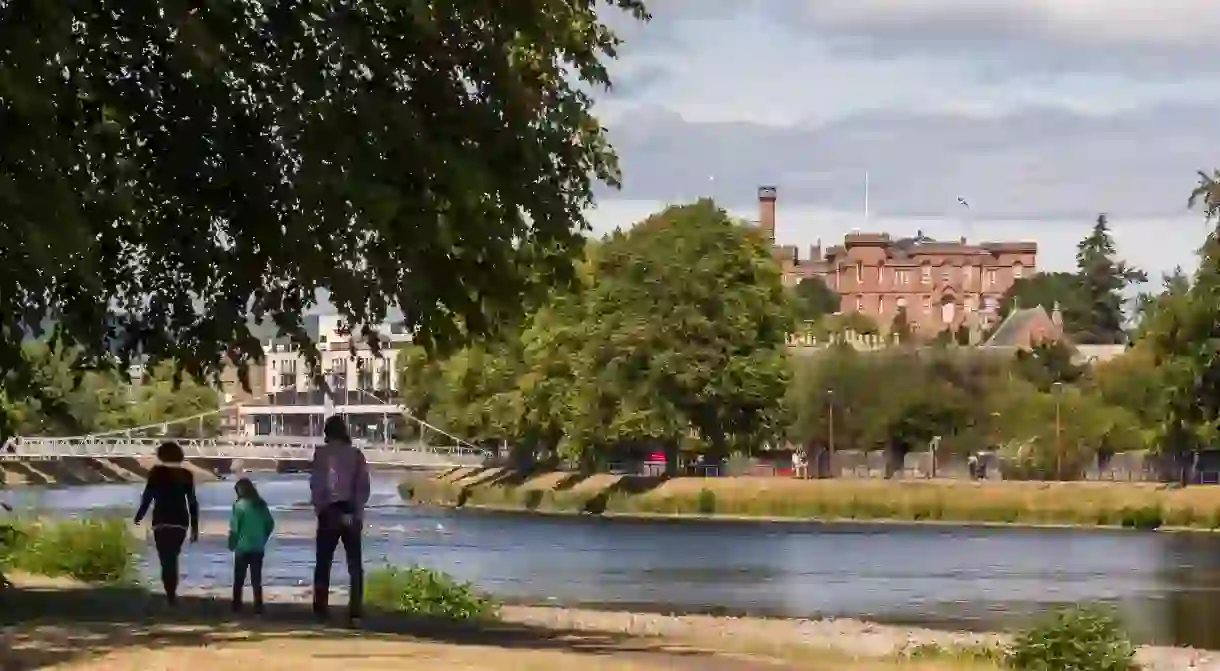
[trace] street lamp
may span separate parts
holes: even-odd
[[[1062,447],[1061,412],[1061,402],[1063,383],[1059,381],[1052,383],[1052,392],[1055,399],[1055,438],[1056,468],[1055,479],[1058,480],[1062,478],[1062,456],[1063,452]]]
[[[834,392],[831,388],[826,390],[828,414],[828,438],[829,464],[832,476],[834,475],[835,457],[834,407]]]

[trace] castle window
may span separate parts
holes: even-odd
[[[1013,264],[1012,269],[1012,275],[1014,280],[1023,278],[1023,265],[1019,262]]]
[[[921,268],[921,281],[926,284],[931,283],[931,266],[926,261]]]
[[[864,308],[864,301],[863,296],[856,296],[856,312],[863,312]]]

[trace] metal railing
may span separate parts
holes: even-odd
[[[75,457],[96,458],[151,458],[165,438],[104,435],[100,436],[51,437],[17,437],[6,442],[0,450],[0,460],[55,459]],[[305,437],[295,439],[281,436],[272,439],[262,438],[230,437],[199,439],[175,439],[187,458],[310,460],[321,440]],[[432,445],[421,442],[405,444],[389,443],[365,443],[360,446],[370,464],[384,464],[454,466],[479,465],[488,456],[487,452],[462,441],[449,445]]]

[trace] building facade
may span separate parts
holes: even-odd
[[[402,324],[383,324],[376,327],[380,337],[379,352],[375,353],[363,339],[359,328],[349,329],[338,315],[312,315],[307,317],[306,328],[320,351],[322,373],[331,390],[328,394],[315,380],[304,357],[288,339],[272,338],[263,343],[264,363],[250,368],[251,392],[245,392],[237,382],[235,373],[225,373],[234,382],[225,385],[225,404],[240,404],[235,421],[237,432],[249,436],[319,436],[326,417],[334,413],[346,416],[353,436],[372,440],[391,439],[398,434],[402,420],[402,409],[397,400],[397,378],[396,359],[401,349],[412,341]],[[355,341],[355,354],[350,348]]]
[[[775,244],[777,188],[767,186],[759,188],[759,227],[773,245],[774,255],[781,264],[785,285],[793,286],[808,278],[819,278],[840,297],[840,312],[858,312],[868,316],[886,330],[900,309],[905,309],[908,321],[920,336],[930,336],[945,329],[988,328],[997,318],[1000,298],[1016,280],[1034,274],[1037,269],[1037,243],[1030,241],[1000,242],[936,241],[917,233],[914,237],[893,239],[888,233],[858,232],[847,234],[842,243],[823,250],[820,243],[810,248],[808,258],[801,259],[796,246]]]

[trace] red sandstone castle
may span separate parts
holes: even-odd
[[[811,248],[808,259],[800,259],[796,245],[775,245],[777,187],[768,186],[758,188],[759,227],[774,246],[774,254],[782,266],[785,284],[792,286],[806,278],[819,277],[840,296],[842,312],[856,311],[872,317],[881,327],[886,329],[900,308],[905,308],[910,325],[923,335],[931,335],[946,328],[985,328],[994,322],[1001,297],[1016,279],[1036,273],[1037,244],[1033,241],[968,243],[965,237],[953,242],[934,241],[919,233],[913,238],[892,239],[888,233],[847,233],[842,244],[822,250],[820,242]]]

